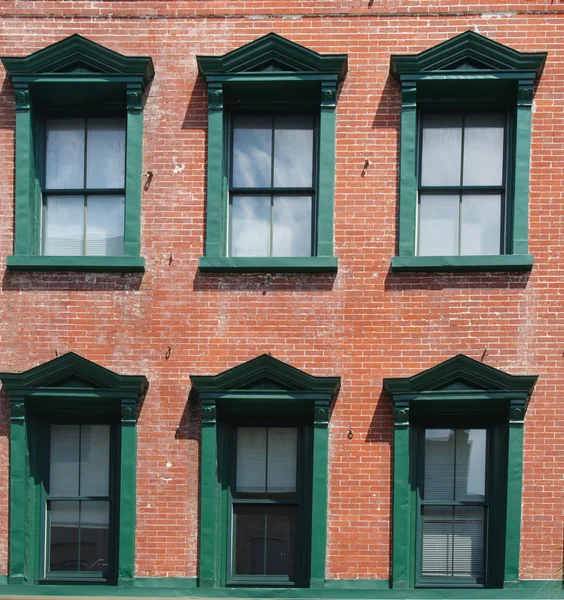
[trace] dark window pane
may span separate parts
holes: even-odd
[[[80,570],[79,555],[80,501],[54,501],[50,503],[50,527],[49,546],[50,554],[49,569],[52,571],[68,571],[75,572]]]
[[[269,575],[286,576],[290,579],[294,578],[295,568],[296,519],[297,506],[234,505],[233,509],[234,531],[234,540],[233,544],[235,575]]]
[[[88,571],[107,571],[109,562],[109,501],[100,502],[96,501],[94,502],[81,502],[81,509],[80,534],[80,549],[81,569]]]
[[[455,458],[454,454],[455,442],[455,431],[451,429],[425,429],[424,465],[425,463],[424,473],[423,499],[427,501],[434,500],[453,501],[454,495]]]

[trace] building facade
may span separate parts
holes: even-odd
[[[564,388],[564,275],[564,140],[564,5],[558,2],[355,0],[77,2],[25,0],[0,5],[0,150],[1,378],[0,413],[0,595],[366,598],[550,598],[562,596],[564,419],[558,409]]]

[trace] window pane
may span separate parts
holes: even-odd
[[[419,256],[458,255],[458,235],[459,195],[443,195],[424,194],[420,195],[419,214]]]
[[[44,226],[44,254],[55,256],[79,256],[83,254],[84,203],[84,196],[48,196],[45,202],[44,217],[45,221]]]
[[[484,576],[484,523],[485,507],[455,507],[454,515],[453,573],[454,577],[467,577],[480,578]]]
[[[275,196],[274,200],[273,215],[273,256],[312,256],[312,196]]]
[[[237,257],[270,256],[270,214],[271,204],[269,196],[234,196],[232,200],[231,213],[231,256]]]
[[[81,570],[92,571],[107,571],[109,563],[109,502],[81,502],[80,537],[80,556]]]
[[[455,431],[451,429],[425,429],[424,464],[424,474],[423,497],[424,501],[435,500],[453,501],[454,497],[455,453]]]
[[[502,185],[503,181],[504,114],[471,114],[465,116],[463,185]]]
[[[251,427],[251,428],[239,427],[237,431],[236,491],[246,493],[264,493],[266,486],[266,438],[267,440],[266,428]]]
[[[79,452],[80,434],[78,425],[51,425],[50,430],[50,463],[49,494],[53,496],[79,496]]]
[[[54,571],[72,571],[76,572],[80,569],[79,558],[79,524],[80,520],[79,511],[79,501],[68,502],[58,501],[49,502],[50,529],[49,536],[49,552],[50,550],[49,570]]]
[[[233,509],[234,531],[234,569],[236,575],[270,575],[287,576],[290,580],[294,577],[295,569],[296,519],[297,508],[293,506],[234,505]]]
[[[275,117],[274,150],[274,187],[312,187],[313,183],[313,117],[309,115],[284,115]]]
[[[71,189],[84,187],[85,133],[85,124],[84,119],[51,119],[46,122],[46,147],[45,184],[47,189]]]
[[[499,255],[501,242],[501,195],[472,195],[468,194],[463,196],[461,211],[461,255]]]
[[[423,577],[446,577],[452,575],[452,566],[453,550],[452,546],[453,524],[453,507],[434,507],[424,506],[422,510],[422,561],[421,571]]]
[[[81,425],[81,432],[80,478],[80,495],[85,496],[107,496],[109,493],[109,463],[110,441],[110,425]]]
[[[268,428],[268,447],[267,470],[268,475],[267,490],[268,493],[281,493],[296,492],[297,445],[297,428]]]
[[[123,196],[87,196],[87,205],[86,254],[90,256],[122,256],[124,245],[124,214],[125,204]]]
[[[98,119],[88,119],[87,144],[87,177],[86,184],[88,188],[123,188],[125,184],[125,123],[123,119]]]
[[[272,161],[272,117],[267,115],[236,115],[233,117],[234,123],[233,135],[232,182],[233,187],[271,187]]]
[[[483,501],[485,497],[486,463],[486,429],[456,429],[456,467],[455,500],[460,501]]]
[[[423,116],[421,171],[421,186],[460,186],[461,152],[462,128],[462,115],[436,114],[431,114]]]

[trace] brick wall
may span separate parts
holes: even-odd
[[[214,374],[265,352],[315,375],[341,375],[343,384],[330,423],[330,490],[327,576],[334,578],[389,578],[392,415],[389,401],[382,391],[382,377],[412,375],[460,352],[513,374],[539,374],[526,420],[521,573],[522,579],[558,578],[562,561],[564,418],[559,409],[564,393],[564,118],[564,5],[557,1],[515,2],[440,0],[312,0],[230,1],[168,2],[5,2],[0,9],[0,56],[24,56],[76,32],[126,55],[151,55],[157,71],[145,107],[144,168],[155,174],[143,196],[142,253],[148,265],[144,275],[5,272],[3,265],[13,246],[14,105],[12,84],[5,79],[0,91],[0,368],[4,371],[22,371],[71,350],[120,373],[144,374],[151,383],[139,420],[137,576],[193,577],[197,569],[199,422],[187,405],[190,374]],[[522,51],[548,51],[549,57],[536,94],[534,107],[530,207],[530,246],[536,262],[531,274],[408,275],[388,272],[397,232],[399,88],[388,74],[390,53],[416,53],[469,29]],[[222,54],[271,31],[321,52],[349,53],[349,69],[337,108],[337,146],[335,244],[340,267],[337,275],[222,275],[197,273],[204,240],[207,99],[203,82],[197,77],[196,54]],[[0,403],[0,574],[7,572],[8,512],[8,418],[6,397]],[[362,173],[365,158],[371,165]]]

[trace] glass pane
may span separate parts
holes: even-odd
[[[237,431],[236,486],[236,491],[244,493],[264,493],[266,486],[266,441],[267,439],[266,428],[250,427],[252,428],[240,427]]]
[[[309,115],[284,115],[275,117],[274,150],[274,187],[312,187],[313,183],[313,117]]]
[[[58,501],[49,502],[50,529],[49,534],[49,570],[54,571],[76,571],[80,570],[79,558],[79,501],[68,502]]]
[[[425,429],[424,466],[424,474],[423,497],[424,501],[435,500],[453,501],[454,497],[455,455],[455,431],[451,429]]]
[[[459,195],[444,195],[422,194],[420,198],[419,209],[419,239],[418,243],[420,256],[458,255]]]
[[[269,196],[233,196],[231,210],[231,256],[237,257],[270,256],[270,214],[271,204]]]
[[[83,254],[84,203],[84,196],[48,196],[45,201],[44,216],[44,254],[54,256],[79,256]]]
[[[453,507],[434,507],[424,506],[422,510],[422,545],[421,572],[423,577],[446,577],[452,575],[453,541]]]
[[[108,496],[109,492],[109,463],[110,441],[110,425],[81,425],[81,432],[80,478],[80,495],[85,496]]]
[[[80,558],[81,570],[90,571],[107,571],[109,563],[109,502],[81,502],[80,537]]]
[[[456,429],[456,467],[455,500],[460,501],[483,501],[485,497],[486,465],[486,429]]]
[[[428,114],[423,117],[421,169],[421,186],[456,186],[460,185],[462,127],[462,115],[456,114]]]
[[[46,147],[45,180],[46,189],[75,189],[84,187],[85,133],[85,124],[84,119],[51,119],[46,122]]]
[[[296,520],[297,506],[234,505],[233,509],[234,529],[234,569],[236,575],[270,575],[287,576],[290,580],[294,577],[295,569]]]
[[[468,194],[463,196],[461,211],[461,255],[499,255],[501,242],[501,208],[502,204],[501,195],[472,195]]]
[[[463,185],[480,185],[489,186],[502,185],[503,181],[504,114],[467,114],[465,120],[464,142]]]
[[[87,172],[86,184],[88,188],[123,188],[125,184],[125,147],[126,143],[125,124],[124,119],[116,119],[99,118],[88,120],[87,141]]]
[[[232,186],[237,187],[271,187],[272,161],[272,117],[268,115],[234,115],[233,120],[234,125],[233,129]]]
[[[87,205],[86,254],[90,256],[122,256],[124,247],[124,216],[125,204],[123,196],[87,196]]]
[[[297,448],[297,428],[268,428],[267,487],[267,492],[272,494],[295,492],[296,488]]]
[[[273,256],[312,256],[312,196],[275,196],[274,200],[273,213]]]
[[[484,521],[485,507],[454,507],[454,517],[453,570],[453,577],[466,577],[481,578],[484,574]]]
[[[50,463],[49,494],[53,496],[75,496],[79,495],[79,452],[80,434],[78,425],[50,425]]]

